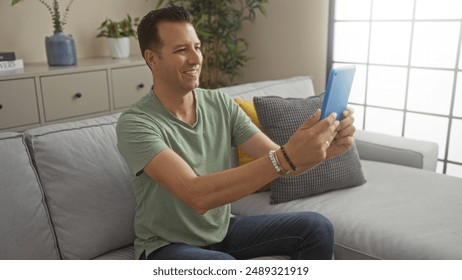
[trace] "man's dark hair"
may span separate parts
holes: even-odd
[[[191,23],[193,22],[193,18],[191,14],[185,8],[177,6],[172,5],[167,7],[155,10],[152,10],[142,18],[137,28],[137,34],[141,52],[143,57],[146,49],[149,49],[155,51],[160,50],[163,44],[163,43],[159,35],[158,25],[162,22],[176,22],[180,23],[184,22]]]

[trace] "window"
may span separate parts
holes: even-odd
[[[338,65],[355,64],[357,69],[350,98],[350,106],[355,109],[356,126],[361,129],[435,142],[439,145],[439,153],[438,172],[455,176],[462,177],[462,52],[461,48],[462,0],[330,0],[330,18],[328,68]]]

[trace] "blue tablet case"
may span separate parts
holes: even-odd
[[[341,120],[343,117],[342,113],[346,109],[351,89],[356,68],[353,64],[348,66],[344,66],[332,68],[329,74],[326,91],[325,93],[321,111],[321,119],[325,118],[332,113],[335,112],[337,113],[337,120]]]

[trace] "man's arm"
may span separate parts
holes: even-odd
[[[343,113],[343,118],[340,122],[336,130],[334,139],[329,144],[327,149],[326,160],[340,155],[347,151],[354,143],[354,134],[356,129],[354,125],[354,110],[351,108],[347,108]],[[286,171],[291,169],[290,164],[286,161],[284,156],[279,148],[279,146],[272,141],[263,133],[259,132],[257,135],[239,147],[254,158],[258,158],[267,154],[269,150],[276,150],[276,154],[284,170]],[[296,169],[298,170],[289,174],[291,176],[295,176],[307,171],[306,169]],[[302,126],[298,129],[301,130],[306,126]],[[261,144],[266,142],[266,145]]]
[[[144,169],[147,174],[165,188],[196,211],[197,213],[202,214],[213,208],[232,202],[252,193],[279,176],[273,167],[268,157],[262,157],[245,165],[230,169],[202,176],[197,176],[187,163],[171,149],[166,149],[151,160]]]
[[[246,165],[202,176],[197,176],[187,163],[171,149],[167,149],[155,156],[144,168],[144,172],[177,197],[191,207],[198,213],[202,214],[213,208],[235,201],[250,194],[280,176],[273,166],[267,154],[268,150],[279,148],[262,133],[257,133],[242,145],[245,151],[258,158]],[[312,168],[324,160],[327,155],[327,146],[323,143],[333,141],[339,124],[333,115],[319,121],[319,111],[303,124],[286,145],[287,150],[293,153],[293,161],[297,164],[298,172],[303,172]],[[287,163],[282,160],[282,154],[277,154],[284,168],[289,168]]]

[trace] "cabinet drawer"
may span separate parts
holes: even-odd
[[[152,76],[150,71],[147,66],[143,65],[144,66],[139,66],[115,69],[112,70],[112,82],[114,97],[114,108],[118,109],[129,106],[135,102],[148,93],[152,84]]]
[[[4,129],[14,127],[39,123],[39,117],[34,79],[32,78],[26,78],[28,79],[23,79],[0,81],[0,129]]]
[[[45,116],[46,121],[51,121],[65,118],[106,111],[109,111],[109,100],[106,71],[94,71],[92,72],[78,73],[72,74],[42,77],[41,82]]]

